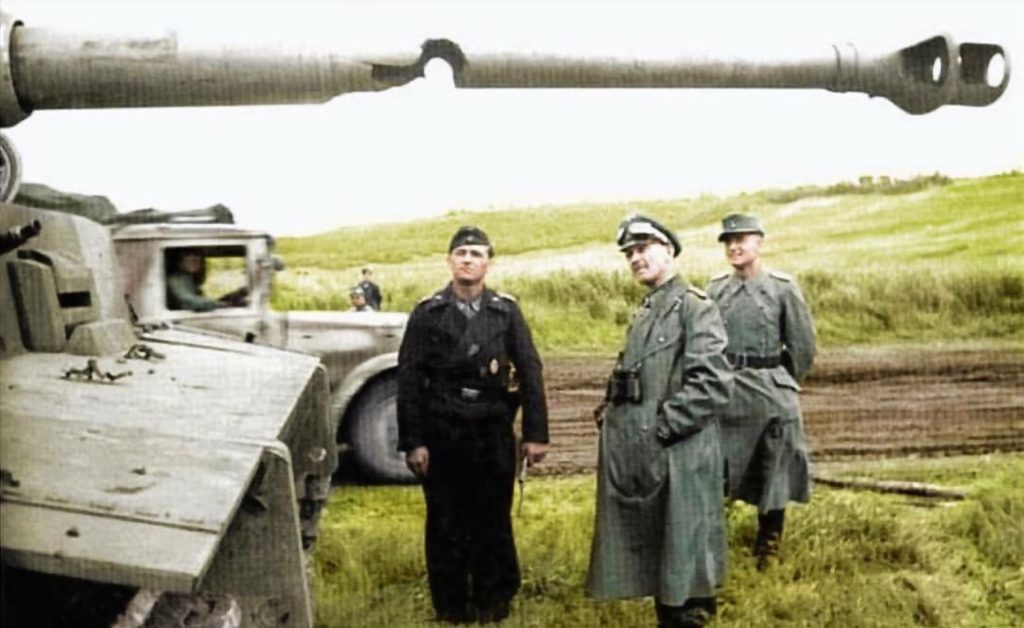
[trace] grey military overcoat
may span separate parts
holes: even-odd
[[[728,354],[768,358],[783,355],[783,364],[772,368],[737,368],[733,396],[721,420],[723,452],[727,460],[728,490],[732,497],[756,505],[761,513],[782,508],[790,501],[807,502],[810,497],[809,457],[799,403],[799,383],[810,369],[815,353],[814,327],[808,308],[794,279],[789,274],[763,269],[746,281],[738,273],[728,273],[712,278],[707,293],[718,305],[728,333]]]
[[[726,549],[722,494],[722,463],[716,414],[727,401],[733,377],[723,355],[726,334],[716,307],[701,291],[687,287],[677,277],[651,293],[629,327],[622,363],[628,367],[641,364],[642,402],[612,405],[601,427],[596,517],[588,581],[588,593],[598,599],[656,596],[662,604],[681,605],[690,597],[711,597],[724,578]]]

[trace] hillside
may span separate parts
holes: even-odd
[[[814,311],[823,345],[838,345],[874,342],[989,339],[1024,340],[1024,198],[1024,175],[1017,173],[951,181],[939,175],[906,181],[863,180],[857,184],[762,191],[734,196],[611,204],[585,204],[485,212],[455,212],[439,218],[401,224],[343,229],[305,238],[281,238],[277,248],[290,270],[283,273],[274,302],[279,308],[330,309],[347,307],[346,288],[357,280],[359,267],[370,263],[387,295],[386,309],[405,310],[447,280],[443,259],[449,236],[461,224],[475,224],[488,231],[498,251],[489,283],[519,296],[543,347],[560,352],[603,351],[615,345],[642,290],[633,284],[611,240],[621,216],[633,209],[653,214],[677,229],[682,242],[681,271],[690,281],[702,286],[710,275],[727,270],[717,238],[721,216],[738,210],[760,214],[768,230],[766,256],[768,264],[797,274]]]

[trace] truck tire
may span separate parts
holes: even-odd
[[[397,378],[392,372],[373,381],[368,388],[360,393],[355,402],[350,419],[350,442],[352,446],[352,455],[361,473],[369,480],[396,483],[414,483],[415,477],[405,465],[404,453],[397,451],[398,436],[397,429]]]

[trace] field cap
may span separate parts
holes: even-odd
[[[358,286],[354,286],[350,291],[350,296],[354,296],[358,295],[360,296],[364,296],[365,294],[364,290],[360,287]]]
[[[616,240],[620,251],[624,252],[634,245],[653,239],[667,245],[671,245],[673,249],[673,257],[678,256],[681,250],[681,246],[675,234],[669,229],[654,219],[640,214],[629,214],[619,225]]]
[[[473,245],[482,245],[488,247],[488,255],[493,255],[493,249],[489,240],[485,232],[474,226],[462,226],[456,231],[451,240],[449,246],[449,253],[460,246]]]
[[[736,213],[726,216],[722,221],[722,226],[723,230],[718,239],[719,243],[723,241],[729,236],[735,234],[756,233],[763,236],[764,232],[760,221],[756,216]]]

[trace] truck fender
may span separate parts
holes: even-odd
[[[331,416],[337,418],[336,432],[339,442],[344,427],[341,423],[352,401],[371,379],[383,373],[398,368],[398,356],[397,351],[376,356],[362,363],[351,371],[342,381],[336,390],[332,392],[330,410]]]

